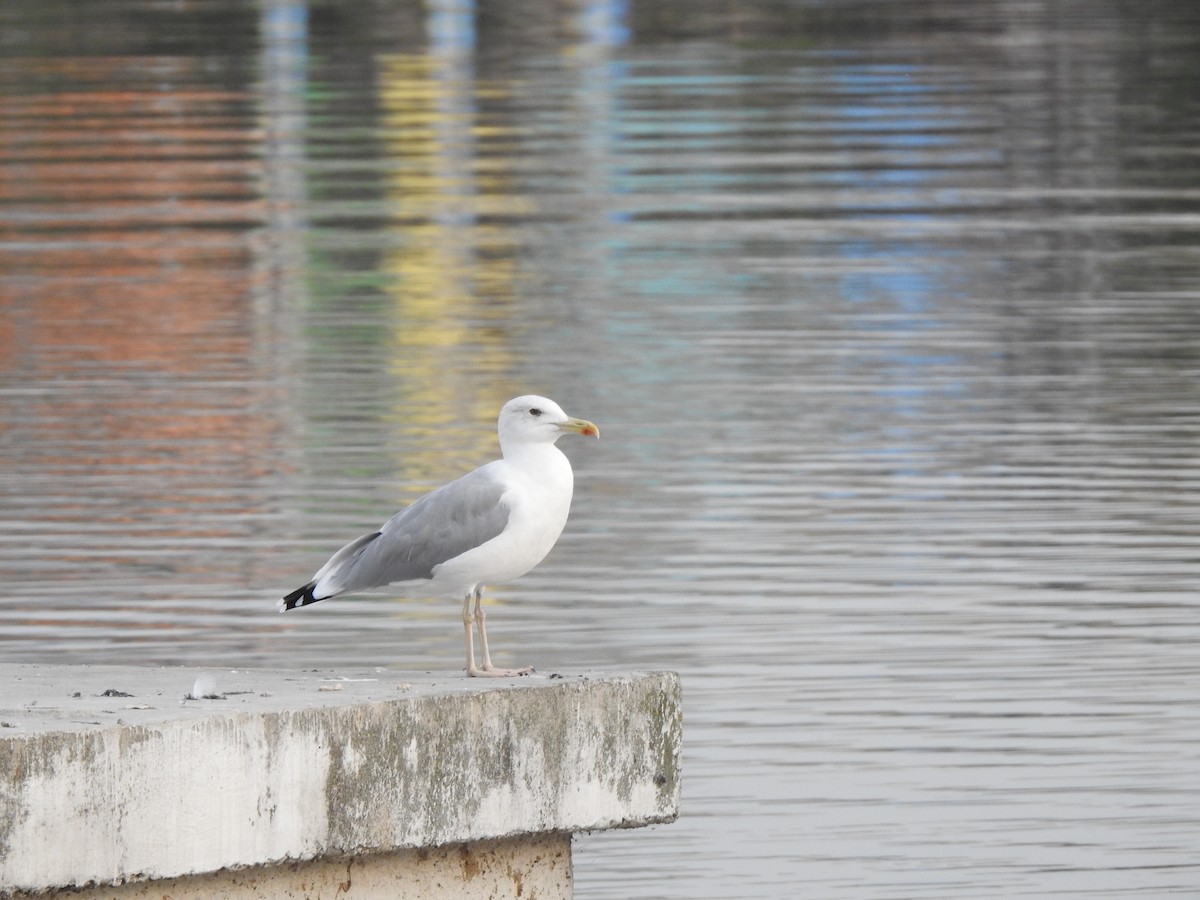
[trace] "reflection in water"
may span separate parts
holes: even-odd
[[[390,277],[385,288],[395,305],[392,326],[395,355],[392,371],[404,395],[396,413],[407,431],[415,425],[431,436],[470,422],[487,422],[508,398],[504,382],[511,367],[502,326],[506,311],[501,304],[510,299],[512,275],[509,258],[480,225],[480,218],[500,213],[494,194],[498,173],[488,173],[486,182],[475,170],[478,125],[467,48],[453,43],[454,33],[445,25],[432,31],[449,45],[435,44],[439,54],[432,57],[389,57],[381,60],[383,119],[390,158],[397,162],[386,183],[395,218],[395,245],[385,252],[381,267]],[[463,463],[492,451],[495,441],[486,430],[472,429],[486,444],[474,443]],[[417,461],[406,453],[407,460],[398,460],[402,473],[411,478],[429,474],[411,469]],[[492,385],[480,385],[477,374],[480,369],[494,373]]]
[[[459,663],[454,604],[369,597],[285,623],[272,602],[348,536],[378,523],[405,501],[495,455],[494,409],[521,390],[546,392],[604,427],[604,441],[576,460],[576,509],[551,559],[506,593],[501,644],[542,667],[675,668],[684,675],[687,719],[684,817],[672,827],[577,840],[579,897],[905,897],[1162,895],[1200,883],[1196,854],[1200,655],[1196,608],[1200,418],[1195,67],[1200,45],[1173,5],[1149,3],[1134,21],[1108,1],[1067,22],[1059,5],[890,3],[862,18],[857,7],[646,3],[404,3],[350,15],[340,5],[273,0],[248,13],[236,4],[143,8],[118,0],[79,8],[75,24],[47,23],[26,0],[0,6],[0,568],[0,645],[7,659],[282,666],[368,664],[447,669]]]
[[[147,631],[176,627],[178,611],[162,616],[121,613],[152,598],[208,596],[224,577],[211,572],[197,578],[195,551],[177,553],[174,548],[237,538],[248,518],[265,507],[256,488],[270,469],[264,456],[278,429],[253,413],[269,402],[270,386],[261,377],[246,234],[262,215],[247,98],[240,90],[212,83],[199,60],[176,57],[149,60],[118,55],[64,59],[32,55],[7,54],[0,98],[4,176],[0,181],[3,313],[0,367],[4,373],[5,517],[13,540],[4,568],[9,585],[33,585],[9,598],[26,615],[5,632],[41,656],[40,636],[60,634],[88,635],[90,626],[117,619],[127,640],[137,643]]]

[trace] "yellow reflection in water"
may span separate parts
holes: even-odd
[[[381,264],[389,277],[386,288],[395,305],[392,371],[409,399],[395,409],[407,431],[429,429],[454,438],[455,455],[449,460],[437,451],[444,441],[422,442],[426,453],[399,461],[401,474],[419,481],[496,454],[495,436],[485,424],[493,421],[501,403],[522,386],[511,383],[512,358],[507,325],[514,311],[515,275],[513,257],[516,239],[507,225],[480,221],[486,216],[515,217],[529,212],[530,202],[514,196],[504,173],[509,161],[489,158],[485,177],[478,156],[478,143],[494,138],[500,131],[479,126],[475,105],[481,93],[462,57],[435,55],[394,55],[381,58],[379,92],[390,167],[386,188],[394,213],[394,239]]]

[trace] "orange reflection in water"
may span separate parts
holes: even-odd
[[[197,532],[187,516],[202,485],[204,506],[237,507],[240,481],[262,476],[274,427],[253,412],[271,407],[261,343],[263,327],[254,311],[256,255],[253,233],[264,213],[256,188],[262,171],[254,151],[258,130],[245,94],[205,86],[186,61],[158,62],[152,83],[129,85],[137,61],[115,58],[79,60],[36,59],[7,61],[7,76],[16,83],[38,83],[41,90],[0,95],[0,240],[0,379],[12,387],[2,397],[12,467],[35,481],[74,471],[117,480],[102,489],[122,495],[120,505],[84,495],[45,498],[29,515],[64,522],[87,507],[89,528],[97,521],[130,522],[158,519],[164,534]]]

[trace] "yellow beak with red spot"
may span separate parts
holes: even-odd
[[[556,424],[561,431],[575,433],[585,436],[590,436],[599,437],[599,431],[598,426],[589,421],[575,418],[569,418],[565,421]]]

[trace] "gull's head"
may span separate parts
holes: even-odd
[[[534,395],[526,395],[509,400],[501,409],[498,421],[498,431],[502,446],[511,443],[553,443],[564,434],[569,433],[599,437],[599,429],[592,422],[568,416],[557,403],[545,397]]]

